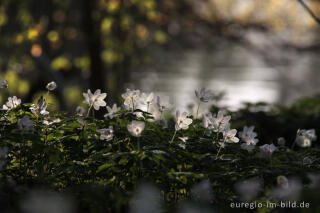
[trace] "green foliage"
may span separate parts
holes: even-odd
[[[315,201],[319,198],[311,197],[317,190],[309,186],[308,174],[319,174],[320,148],[316,147],[295,151],[291,150],[286,147],[281,147],[268,158],[259,158],[259,149],[249,153],[245,150],[240,149],[240,144],[229,144],[221,151],[221,155],[217,157],[219,139],[221,135],[214,133],[207,135],[199,120],[194,120],[187,130],[178,130],[172,143],[168,143],[175,131],[173,121],[169,121],[167,127],[156,121],[152,120],[151,114],[138,110],[144,116],[138,118],[132,112],[125,110],[120,111],[116,117],[106,120],[98,120],[90,117],[72,116],[52,111],[48,116],[38,116],[31,113],[28,104],[24,104],[12,110],[0,112],[0,147],[8,147],[8,153],[3,160],[4,164],[0,176],[0,203],[4,211],[20,211],[17,205],[28,190],[40,187],[73,196],[77,200],[78,212],[122,212],[126,210],[139,182],[152,182],[160,189],[168,212],[173,212],[180,201],[191,200],[197,205],[201,205],[191,192],[194,185],[204,180],[208,180],[214,196],[209,199],[210,206],[221,212],[234,212],[235,209],[228,208],[231,202],[239,202],[242,198],[236,191],[234,185],[240,181],[251,179],[258,179],[264,182],[258,192],[258,196],[253,201],[265,202],[276,199],[270,195],[270,190],[276,187],[277,176],[282,175],[301,179],[304,186],[302,201],[312,202],[310,209],[299,209],[303,212],[311,212],[320,206]],[[275,109],[269,112],[251,111],[253,105],[232,114],[236,115],[235,125],[259,123],[260,119],[269,118],[281,122],[284,116],[289,119],[297,108],[277,108],[283,117],[278,118]],[[144,121],[146,125],[141,137],[132,137],[127,130],[127,125],[133,120]],[[35,125],[33,131],[22,131],[17,128],[17,123],[24,115],[28,115]],[[100,134],[96,130],[110,127],[113,126],[114,136],[110,141],[100,140]],[[266,125],[266,132],[259,131],[263,143],[270,141],[264,141],[280,131],[271,132],[266,121],[261,126]],[[181,147],[182,141],[177,137],[188,137],[185,149]],[[61,120],[50,124],[44,124],[44,120],[52,121],[57,119]],[[271,212],[270,208],[261,208],[258,212]],[[281,129],[296,127],[291,122]],[[305,157],[310,157],[313,162],[306,164]],[[243,208],[238,210],[243,213]],[[141,144],[140,150],[137,144]]]

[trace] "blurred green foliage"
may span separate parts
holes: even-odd
[[[40,2],[31,0],[2,0],[0,4],[0,46],[1,50],[0,57],[0,70],[3,76],[10,84],[9,95],[17,94],[24,100],[31,101],[34,93],[40,90],[44,84],[52,80],[56,80],[61,90],[57,95],[60,103],[64,99],[63,94],[69,91],[64,91],[64,87],[70,88],[73,84],[78,84],[84,87],[93,89],[97,86],[102,89],[108,89],[114,91],[121,91],[131,69],[143,64],[148,53],[145,48],[148,44],[164,44],[167,40],[167,34],[162,28],[161,18],[163,14],[162,2],[154,0],[97,0],[89,1],[83,0],[79,1],[71,0],[44,0]],[[60,104],[64,110],[73,108],[78,104],[73,101],[71,105]],[[107,79],[112,76],[116,76],[113,84],[108,84]],[[112,99],[112,93],[108,96]]]

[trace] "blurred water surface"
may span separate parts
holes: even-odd
[[[298,97],[312,95],[320,92],[319,70],[319,54],[308,51],[300,51],[293,49],[285,49],[272,45],[260,46],[256,48],[250,48],[244,45],[233,43],[224,43],[213,48],[203,47],[191,49],[166,49],[155,51],[153,68],[146,71],[133,73],[133,84],[146,91],[155,91],[161,94],[170,96],[178,108],[184,108],[195,100],[194,90],[204,87],[209,88],[217,92],[223,91],[227,94],[221,103],[233,109],[239,108],[243,102],[257,102],[262,101],[270,103],[289,103]],[[267,42],[259,42],[263,44]]]

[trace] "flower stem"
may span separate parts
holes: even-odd
[[[172,143],[176,134],[177,130],[176,129],[172,138],[169,143]]]
[[[223,146],[225,142],[225,138],[220,146],[215,159],[217,160],[218,158],[219,152],[220,154],[221,149]]]
[[[196,113],[196,115],[195,119],[197,119],[200,105],[200,102],[199,102]]]
[[[139,156],[141,151],[140,144],[140,137],[137,138],[138,153],[138,159],[139,163],[138,172],[138,176],[139,178],[142,177],[143,162],[142,161]]]
[[[92,107],[92,106],[91,104],[88,110],[86,118],[87,117],[89,117],[90,111]]]
[[[217,160],[218,158],[218,156],[221,150],[222,146],[223,145],[220,146],[215,159]]]
[[[140,154],[140,137],[138,137],[137,140],[137,149]]]
[[[202,136],[203,138],[205,136],[207,129],[205,129]]]

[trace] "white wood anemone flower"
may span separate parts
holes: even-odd
[[[202,120],[202,124],[200,125],[206,129],[213,129],[212,114],[210,113],[206,114],[204,114]]]
[[[140,90],[133,90],[127,89],[126,92],[121,95],[124,100],[124,105],[127,109],[131,109],[133,111],[137,105],[140,98]]]
[[[57,88],[57,84],[53,81],[51,82],[46,85],[46,88],[48,91],[52,91],[56,89]]]
[[[113,126],[109,126],[109,128],[105,129],[99,129],[96,131],[100,133],[100,140],[104,140],[109,141],[113,139],[114,133]]]
[[[244,144],[251,145],[255,146],[258,142],[259,140],[256,138],[255,138],[254,134],[250,134],[250,135],[244,138],[241,139],[246,143]]]
[[[17,107],[21,104],[21,99],[19,99],[15,96],[11,97],[9,97],[8,100],[4,106],[3,104],[3,110],[11,110]]]
[[[117,107],[117,106],[116,102],[115,104],[113,104],[112,108],[108,106],[106,107],[108,112],[108,113],[104,115],[105,118],[109,117],[111,119],[116,116],[116,113],[121,110],[121,107]]]
[[[314,129],[304,130],[306,129],[301,129],[300,131],[300,128],[297,132],[297,135],[306,137],[310,139],[311,141],[315,141],[317,138],[316,134]]]
[[[214,99],[215,95],[214,94],[211,90],[208,89],[208,90],[204,88],[201,88],[199,91],[195,90],[195,94],[199,101],[202,102],[208,102]]]
[[[260,148],[260,152],[263,154],[270,155],[275,151],[277,150],[277,147],[273,144],[265,144],[259,147]]]
[[[179,109],[177,112],[176,110],[176,119],[175,130],[177,131],[181,129],[188,129],[189,125],[194,121],[192,119],[187,117],[188,116],[187,112],[180,113]]]
[[[229,122],[231,118],[231,116],[230,115],[226,116],[225,117],[223,111],[219,110],[221,111],[218,111],[218,113],[216,117],[213,117],[213,121],[214,129],[212,129],[216,132],[222,132],[230,125]]]
[[[140,99],[140,103],[143,105],[147,106],[147,112],[149,112],[149,108],[152,103],[153,103],[154,99],[154,93],[152,92],[148,94],[146,93],[142,93]]]
[[[230,128],[229,124],[226,129],[223,132],[223,141],[227,143],[237,143],[239,142],[239,138],[236,137],[237,131],[236,129],[230,129]]]
[[[41,95],[41,98],[39,99],[37,104],[32,104],[32,107],[31,105],[30,109],[33,114],[40,115],[48,115],[49,113],[50,112],[46,111],[47,108],[47,104],[44,98]]]
[[[304,130],[306,129],[298,129],[296,138],[294,143],[303,148],[308,147],[310,147],[312,145],[312,141],[315,141],[317,138],[316,134],[314,129]]]
[[[157,98],[156,105],[160,113],[162,113],[166,110],[169,110],[171,106],[170,102],[170,98],[167,96],[161,96],[163,97],[157,96]]]
[[[297,136],[295,140],[295,142],[298,146],[303,148],[310,147],[311,147],[312,143],[312,141],[308,138],[304,136]]]
[[[140,121],[137,121],[133,120],[130,125],[129,123],[127,126],[127,129],[130,134],[135,137],[140,137],[145,127],[145,123]]]
[[[104,107],[106,106],[106,102],[104,101],[105,97],[106,99],[107,93],[101,93],[101,91],[102,90],[98,89],[93,94],[89,88],[87,91],[87,93],[83,93],[83,95],[85,99],[84,103],[88,104],[90,109],[92,106],[95,110],[99,110],[101,108],[99,107]]]
[[[31,121],[28,115],[25,115],[18,121],[17,126],[18,124],[18,129],[22,131],[32,131],[34,127],[32,119]]]
[[[246,143],[248,145],[255,145],[257,144],[259,140],[256,138],[255,138],[257,135],[257,133],[253,131],[255,127],[253,126],[249,126],[251,127],[244,126],[243,131],[240,131],[239,134],[238,134],[242,141]]]
[[[236,137],[237,131],[236,129],[230,129],[230,125],[229,122],[225,128],[222,133],[223,135],[222,141],[219,142],[219,147],[218,151],[216,155],[216,159],[218,159],[219,154],[222,148],[225,148],[225,143],[237,143],[239,142],[239,138]]]

